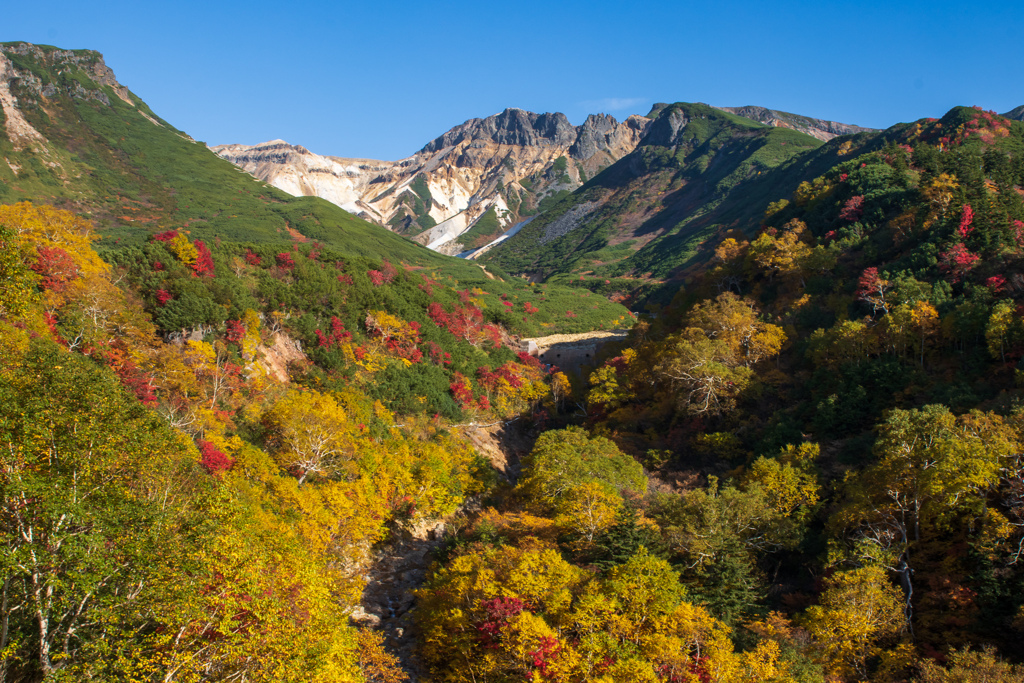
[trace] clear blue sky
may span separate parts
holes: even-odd
[[[755,104],[811,116],[875,127],[942,114],[954,105],[978,105],[1001,113],[1024,103],[1024,68],[1019,48],[1024,40],[1024,12],[1016,3],[926,2],[673,2],[657,0],[635,3],[603,1],[435,2],[347,1],[266,2],[262,1],[94,2],[6,2],[0,26],[0,41],[18,40],[101,51],[121,81],[175,126],[208,143],[255,143],[279,137],[325,155],[390,159],[405,157],[454,125],[510,107],[563,112],[577,124],[590,112],[604,111],[619,117],[646,112],[653,101],[696,101],[733,106]]]

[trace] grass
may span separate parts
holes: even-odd
[[[504,228],[500,224],[494,207],[492,206],[486,211],[470,229],[459,237],[459,241],[468,249],[481,247],[500,236],[504,232]]]

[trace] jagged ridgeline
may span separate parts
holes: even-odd
[[[266,182],[297,196],[309,195],[322,197],[363,218],[385,226],[441,253],[454,254],[484,246],[518,223],[545,210],[633,149],[646,131],[651,119],[634,115],[621,122],[606,114],[589,115],[582,125],[573,126],[563,113],[534,113],[512,108],[495,115],[466,121],[432,140],[412,156],[394,162],[316,155],[303,147],[277,140],[257,145],[224,145],[213,148],[217,153]]]
[[[766,125],[701,104],[662,105],[653,112],[657,117],[638,147],[483,258],[514,272],[529,272],[544,277],[575,272],[593,272],[594,276],[665,279],[697,258],[701,244],[717,232],[727,228],[749,228],[755,225],[768,202],[775,198],[777,184],[795,178],[803,169],[792,169],[788,174],[770,173],[794,158],[819,147],[823,141],[796,130]],[[771,174],[771,183],[761,178]]]
[[[23,200],[49,203],[83,214],[97,226],[101,238],[96,248],[109,255],[139,247],[171,229],[216,249],[230,242],[251,245],[283,244],[340,258],[370,258],[379,270],[382,259],[452,278],[463,289],[477,289],[484,281],[491,283],[494,296],[533,291],[519,280],[487,278],[478,266],[439,255],[316,197],[294,197],[249,176],[153,113],[144,102],[119,83],[99,53],[87,50],[68,50],[11,42],[0,49],[0,85],[7,136],[0,136],[0,152],[7,163],[0,164],[0,201],[7,203]],[[588,322],[608,326],[626,312],[620,306],[594,300],[588,307]],[[582,331],[582,320],[563,315],[571,306],[567,299],[559,322],[544,320],[551,332]],[[530,324],[531,318],[504,316],[504,321],[516,332],[543,334],[546,327]],[[490,307],[495,314],[506,309],[496,298]],[[568,291],[551,291],[556,297],[570,297]]]

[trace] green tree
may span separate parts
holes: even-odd
[[[529,495],[547,504],[551,504],[575,487],[591,482],[603,484],[615,491],[624,490],[643,492],[646,487],[646,480],[641,466],[628,456],[622,453],[614,443],[603,437],[589,435],[583,428],[570,427],[563,430],[546,432],[539,437],[532,451],[524,460],[520,488]]]
[[[64,669],[84,676],[117,669],[119,660],[144,670],[148,647],[145,627],[158,616],[156,605],[172,596],[154,594],[151,587],[183,540],[178,533],[191,505],[202,505],[201,489],[192,489],[188,498],[181,497],[195,471],[198,457],[194,448],[182,444],[167,427],[122,390],[112,372],[98,369],[88,359],[66,353],[49,342],[35,341],[25,358],[6,358],[0,371],[0,529],[3,535],[0,563],[4,573],[6,645],[15,650],[3,660],[46,678]]]

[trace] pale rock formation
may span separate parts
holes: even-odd
[[[537,114],[518,109],[508,109],[494,116],[467,121],[443,134],[406,159],[392,162],[316,155],[303,147],[276,140],[256,145],[221,145],[212,148],[216,153],[263,181],[295,196],[319,196],[361,217],[409,234],[418,242],[443,253],[458,253],[464,246],[457,239],[474,226],[487,211],[493,208],[502,232],[519,222],[525,201],[532,206],[539,199],[562,190],[574,190],[599,171],[632,151],[650,126],[650,119],[634,115],[621,122],[606,114],[590,115],[582,125],[574,127],[562,113]],[[415,215],[411,207],[418,201],[423,211]]]

